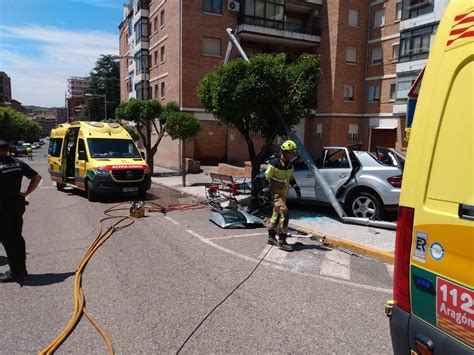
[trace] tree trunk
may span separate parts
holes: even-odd
[[[182,139],[182,148],[181,152],[182,168],[182,186],[185,187],[186,185],[186,174],[185,155],[185,139]]]

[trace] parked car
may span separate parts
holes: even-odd
[[[26,147],[22,145],[15,145],[17,146],[12,146],[10,150],[10,153],[16,156],[21,155],[26,155]]]
[[[321,156],[315,159],[315,163],[323,177],[348,214],[352,216],[376,219],[382,218],[384,212],[396,210],[398,206],[402,176],[402,169],[404,162],[404,156],[389,149],[382,149],[378,154],[354,150],[349,147],[324,147]],[[326,203],[330,203],[321,187],[316,182],[311,172],[301,160],[294,164],[295,170],[295,178],[301,189],[302,200],[311,200]],[[271,205],[271,195],[262,170],[257,176],[254,183],[255,192],[259,207],[267,207]],[[296,193],[290,188],[288,199],[296,199]],[[386,153],[382,158],[381,153]]]

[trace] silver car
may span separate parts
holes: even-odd
[[[378,149],[376,153],[371,153],[363,151],[354,151],[348,147],[326,147],[319,158],[315,160],[316,165],[332,191],[351,216],[378,219],[382,218],[385,211],[396,210],[398,206],[404,160],[404,156],[397,151],[385,148]],[[303,200],[312,200],[329,203],[328,199],[321,188],[303,162],[294,163],[295,171],[295,178],[301,190]],[[262,171],[255,180],[256,193],[258,204],[262,207],[271,205],[270,194]],[[289,199],[296,199],[296,193],[290,188]]]

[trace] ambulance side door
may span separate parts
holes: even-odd
[[[49,143],[48,152],[48,170],[50,174],[52,180],[61,183],[64,177],[63,172],[61,168],[62,160],[61,151],[62,153],[62,146],[64,141],[63,136],[59,138],[51,138]]]
[[[76,161],[75,168],[76,166],[75,173],[75,180],[77,185],[82,188],[86,188],[84,184],[86,175],[86,166],[88,159],[86,149],[85,142],[83,138],[78,138],[77,150]]]

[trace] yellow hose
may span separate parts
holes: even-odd
[[[107,334],[85,307],[85,297],[82,288],[82,275],[89,260],[99,247],[105,243],[110,236],[117,231],[126,228],[134,223],[134,219],[128,215],[124,216],[117,216],[109,215],[110,212],[120,211],[124,210],[128,211],[128,208],[117,208],[126,203],[122,203],[111,207],[104,212],[108,216],[99,221],[99,231],[95,239],[82,258],[75,273],[74,288],[74,310],[69,322],[56,338],[46,347],[40,353],[41,355],[48,354],[52,354],[57,350],[73,331],[81,319],[84,314],[87,318],[103,338],[107,346],[109,354],[114,354],[113,344]],[[118,219],[118,221],[108,228],[104,234],[102,234],[103,227],[102,222],[112,219]],[[129,219],[129,222],[122,225],[119,224]]]

